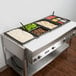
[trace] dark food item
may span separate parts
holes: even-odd
[[[48,31],[41,28],[39,28],[34,30],[33,29],[32,33],[38,36],[42,35],[44,33]]]

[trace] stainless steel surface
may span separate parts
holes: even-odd
[[[47,44],[46,47],[44,47],[43,48],[36,51],[35,53],[34,52],[32,53],[32,52],[30,52],[29,50],[26,50],[26,54],[25,54],[27,57],[27,61],[30,62],[31,64],[34,64],[37,63],[40,60],[52,52],[55,51],[57,48],[60,47],[61,45],[63,45],[63,40],[64,40],[64,38],[63,39],[61,39],[58,41],[52,44],[52,45],[49,44],[49,47],[47,47]],[[39,50],[40,52],[38,52]],[[46,47],[47,47],[47,48]],[[45,49],[44,49],[45,48]],[[40,50],[41,50],[41,51]]]
[[[70,39],[70,35],[71,36],[73,31],[71,31],[67,32],[67,33],[63,35],[59,38],[52,42],[48,42],[50,43],[48,44],[47,45],[43,47],[38,49],[38,50],[32,52],[32,51],[28,49],[30,48],[27,48],[22,45],[20,45],[11,39],[7,36],[3,35],[5,36],[3,36],[4,42],[5,49],[6,47],[9,51],[20,59],[23,60],[24,58],[24,53],[25,55],[25,56],[28,62],[29,60],[30,63],[34,63],[33,64],[37,62],[53,51],[57,49],[55,48],[57,48],[61,45],[63,44],[64,38],[66,41],[69,37]],[[44,53],[48,52],[47,53],[47,54]],[[8,45],[7,46],[7,44],[8,44]],[[26,57],[26,56],[27,56],[28,57]]]
[[[73,32],[73,28],[75,28],[76,27],[76,23],[71,21],[72,22],[70,22],[66,24],[61,27],[58,28],[53,31],[43,35],[42,36],[27,43],[23,45],[19,44],[9,37],[5,35],[3,35],[3,39],[4,51],[6,55],[6,61],[8,65],[9,65],[17,72],[22,76],[31,76],[44,67],[51,62],[61,53],[70,46],[65,42],[68,40],[76,33],[74,30]],[[16,61],[17,64],[13,65],[11,64],[14,63],[14,61],[10,61],[12,56],[13,57],[15,56],[17,60],[16,59],[17,63]],[[18,68],[18,67],[22,67],[21,73],[20,70]],[[21,64],[18,63],[20,62]]]
[[[24,49],[18,44],[17,44],[8,37],[4,35],[3,34],[4,43],[4,47],[8,49],[6,50],[8,50],[13,54],[22,60],[23,60],[24,56],[23,58],[24,54]]]
[[[7,65],[11,67],[12,69],[13,67],[13,71],[14,70],[21,76],[28,76],[27,73],[27,64],[26,59],[24,59],[22,60],[12,53],[6,48],[5,47],[4,53],[5,51],[6,61]],[[13,61],[12,59],[13,57]],[[23,56],[24,56],[24,55],[23,54]]]
[[[66,49],[70,46],[69,45],[65,43],[62,45],[53,52],[48,55],[37,63],[35,64],[30,64],[29,62],[28,69],[28,74],[31,74],[29,76],[32,74],[32,75],[39,71],[39,70],[43,68],[48,64],[51,62],[60,54]]]
[[[55,40],[63,35],[69,31],[76,27],[76,23],[72,21],[70,21],[70,22],[64,25],[63,25],[60,27],[52,31],[47,33],[48,34],[45,34],[38,38],[33,40],[28,43],[23,45],[23,46],[27,48],[32,52],[34,52],[40,48],[45,46],[53,41],[55,41]],[[33,45],[35,46],[32,46]]]
[[[27,57],[27,59],[26,57],[27,61],[31,63],[31,64],[35,64],[36,63],[46,56],[50,53],[54,51],[59,47],[62,45],[63,45],[64,41],[66,44],[66,41],[70,39],[73,34],[73,30],[72,30],[68,32],[56,40],[54,42],[50,43],[47,45],[33,52],[29,51],[31,50],[26,49],[26,53],[25,53]]]

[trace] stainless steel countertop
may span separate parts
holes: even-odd
[[[43,35],[38,38],[31,41],[23,45],[23,47],[27,48],[28,49],[33,52],[44,46],[53,41],[60,37],[64,34],[71,30],[72,29],[76,27],[76,22],[70,21],[70,22],[64,25],[63,25],[60,27],[52,31],[48,32],[48,33]]]

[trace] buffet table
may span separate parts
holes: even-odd
[[[19,75],[24,76],[31,76],[33,75],[40,70],[50,63],[66,49],[69,47],[69,43],[68,45],[67,40],[70,40],[72,36],[74,36],[76,34],[75,30],[76,24],[76,22],[71,21],[68,19],[53,15],[49,15],[51,16],[48,16],[44,18],[28,24],[23,24],[21,21],[21,26],[14,29],[9,30],[5,32],[2,36],[3,40],[4,54],[5,52],[6,63],[16,71]]]

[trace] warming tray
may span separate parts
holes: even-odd
[[[50,32],[55,29],[58,28],[64,24],[68,23],[70,20],[56,16],[52,15],[51,16],[45,17],[45,18],[31,23],[24,25],[21,23],[22,26],[11,30],[4,33],[6,34],[6,35],[13,39],[17,42],[23,45],[23,44],[27,43],[32,40],[45,34]]]
[[[20,27],[20,28],[25,31],[26,31],[34,36],[35,36],[35,38],[40,36],[52,30],[46,27],[41,26],[35,23],[31,23],[29,24],[25,25],[21,24],[24,26]]]
[[[52,23],[59,25],[62,25],[67,23],[71,20],[64,18],[58,16],[52,15],[44,18],[46,19]]]
[[[11,30],[6,32],[2,36],[3,48],[5,55],[7,64],[11,67],[17,72],[21,75],[24,76],[31,76],[35,74],[37,72],[43,68],[48,64],[50,63],[66,49],[70,46],[68,45],[70,44],[66,43],[68,38],[69,40],[70,38],[75,32],[73,32],[73,29],[76,28],[76,22],[71,21],[67,19],[62,18],[57,16],[55,18],[55,15],[52,15],[52,17],[48,17],[50,16],[44,18],[44,20],[52,24],[53,24],[51,29],[48,28],[50,27],[45,27],[46,25],[49,26],[47,22],[45,26],[44,26],[40,24],[35,23],[41,21],[41,20],[36,21],[31,23],[31,24],[23,25],[22,23],[22,26]],[[37,36],[34,34],[32,32],[40,28],[41,28],[42,28],[42,29],[47,31],[48,32],[43,33],[38,36]],[[56,20],[56,18],[58,19],[60,20]],[[58,22],[58,21],[62,21],[62,22]],[[65,20],[67,21],[64,22],[64,20]],[[38,30],[39,32],[38,33],[41,31],[39,30]],[[53,26],[58,26],[56,27]],[[63,24],[61,23],[63,22]],[[31,27],[29,26],[31,25]],[[27,36],[29,37],[26,37]],[[22,44],[19,44],[20,43]]]
[[[66,24],[52,31],[47,33],[48,34],[43,35],[40,37],[31,41],[29,43],[22,45],[27,48],[31,51],[33,52],[46,45],[52,42],[66,33],[76,27],[76,23],[72,21],[71,21]],[[33,46],[31,45],[36,44]]]
[[[59,27],[59,25],[52,23],[48,20],[44,19],[38,21],[35,23],[41,26],[45,27],[51,30],[53,30],[58,27]]]
[[[17,42],[21,44],[23,44],[29,42],[29,41],[34,39],[35,37],[31,34],[27,32],[22,30],[23,29],[17,29],[19,28],[15,29],[14,29],[10,31],[3,33],[5,34]]]

